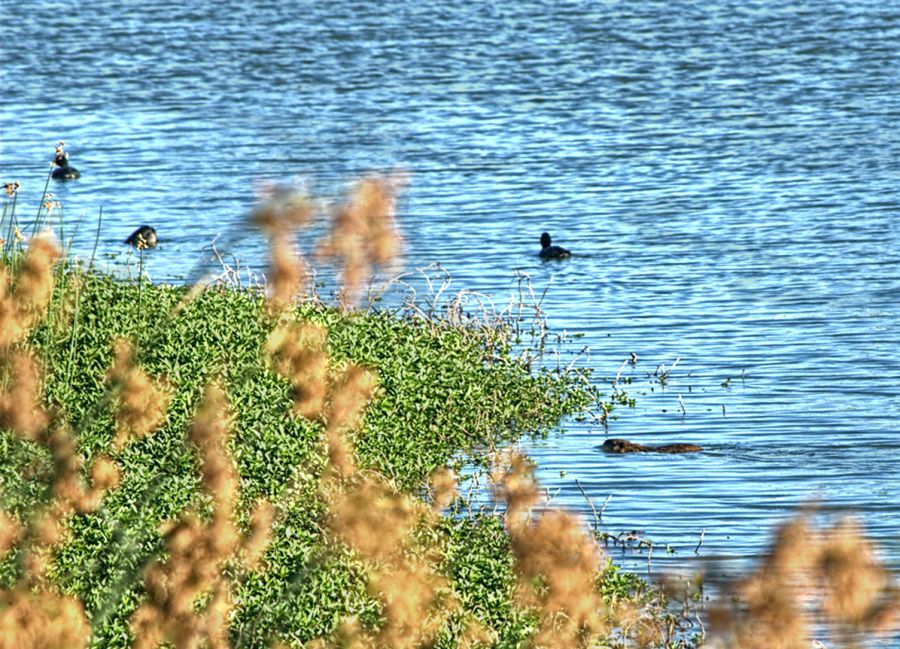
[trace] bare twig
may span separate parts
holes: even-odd
[[[581,486],[580,482],[576,477],[575,481],[576,485],[584,497],[591,509],[593,513],[594,523],[594,529],[595,533],[599,531],[600,520],[600,516],[597,511],[594,505],[592,500]]]

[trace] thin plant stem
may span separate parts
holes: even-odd
[[[51,169],[48,173],[44,188],[40,199],[37,213],[34,225],[33,225],[31,233],[32,236],[40,230],[41,222],[41,216],[47,194],[47,192],[52,175],[53,169],[51,165]]]

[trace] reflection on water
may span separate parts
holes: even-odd
[[[162,243],[144,262],[155,279],[190,279],[211,240],[253,270],[265,266],[264,240],[244,227],[257,181],[304,179],[323,200],[342,194],[343,183],[368,169],[405,169],[413,178],[402,203],[409,269],[439,262],[453,274],[452,289],[482,290],[504,305],[515,288],[514,269],[531,275],[553,330],[584,333],[565,349],[591,353],[578,361],[610,380],[632,352],[640,359],[624,373],[637,407],[617,410],[610,433],[642,443],[695,442],[709,450],[692,456],[607,456],[597,450],[605,435],[598,424],[569,422],[564,434],[527,445],[557,502],[588,511],[574,479],[599,503],[612,494],[603,519],[609,531],[640,529],[690,561],[701,530],[707,556],[748,557],[758,554],[770,526],[810,499],[858,511],[895,571],[900,571],[900,480],[898,307],[900,116],[900,11],[888,3],[697,2],[448,4],[439,8],[399,0],[371,3],[194,2],[133,4],[101,0],[72,7],[54,2],[5,6],[2,74],[0,171],[24,183],[19,204],[37,206],[55,141],[63,138],[82,179],[52,188],[70,224],[80,220],[73,251],[90,256],[101,205],[99,260],[114,270],[128,263],[123,239],[142,222],[156,227]],[[567,262],[543,263],[537,257],[543,230],[574,254]],[[652,375],[681,358],[664,388]]]

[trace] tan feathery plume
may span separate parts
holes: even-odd
[[[74,649],[87,646],[91,636],[90,628],[81,604],[78,600],[70,596],[57,595],[46,591],[32,592],[26,588],[19,587],[13,590],[0,590],[0,649]]]
[[[0,558],[19,541],[23,532],[22,526],[17,519],[0,509]]]
[[[228,450],[230,422],[230,415],[224,393],[216,385],[212,384],[207,387],[190,429],[190,439],[200,450],[202,459],[201,472],[205,488],[213,497],[216,508],[214,520],[230,521],[237,495],[239,480],[236,468]]]
[[[358,426],[362,415],[377,386],[377,379],[374,373],[355,365],[349,365],[332,386],[326,417],[328,428],[333,431],[344,431]]]
[[[245,538],[242,545],[243,562],[250,571],[259,569],[262,556],[270,541],[272,528],[276,513],[274,506],[266,500],[258,501],[251,514],[249,534]]]
[[[375,574],[369,588],[382,599],[385,622],[379,632],[377,640],[382,646],[401,649],[421,646],[438,632],[443,621],[443,615],[435,615],[433,610],[437,593],[441,589],[446,588],[446,580],[435,573],[432,566],[423,560],[406,559]]]
[[[157,429],[163,423],[171,396],[171,388],[154,381],[134,363],[132,346],[126,340],[120,339],[114,343],[115,359],[107,374],[107,379],[110,385],[111,395],[116,403],[116,436],[113,443],[116,450],[121,450],[131,441],[148,435]]]
[[[264,199],[254,212],[252,218],[253,223],[263,231],[269,240],[270,258],[268,281],[270,287],[269,304],[272,309],[278,311],[290,306],[298,296],[303,294],[307,274],[301,256],[293,243],[295,232],[309,223],[315,212],[312,203],[307,196],[295,190],[272,186],[264,189]]]
[[[395,492],[382,478],[366,475],[357,483],[340,491],[336,500],[330,504],[331,520],[331,529],[351,547],[368,559],[385,559],[396,553],[414,525],[420,512],[410,497]]]
[[[42,317],[50,301],[53,289],[53,267],[60,256],[60,249],[50,235],[39,235],[31,239],[16,279],[16,283],[12,298],[17,305],[20,319],[26,329],[31,327]]]
[[[212,649],[226,649],[230,646],[228,636],[228,618],[233,606],[230,581],[223,575],[222,564],[242,551],[247,565],[256,565],[264,550],[274,511],[269,504],[259,503],[251,518],[251,534],[243,542],[232,519],[238,494],[239,475],[228,450],[230,416],[224,393],[214,385],[208,385],[190,428],[190,439],[200,451],[203,484],[213,499],[212,519],[206,523],[191,513],[184,513],[177,522],[167,525],[164,531],[169,560],[152,564],[144,573],[148,597],[136,610],[130,621],[135,649],[149,649],[165,642],[181,647],[203,646]],[[201,607],[198,603],[202,597],[207,603]]]
[[[295,413],[308,419],[319,419],[322,415],[327,394],[329,361],[326,351],[327,332],[322,326],[312,323],[306,322],[285,324],[275,329],[270,335],[266,344],[266,351],[271,360],[274,371],[288,379],[292,384]]]
[[[888,585],[887,577],[882,567],[878,564],[872,544],[865,538],[858,522],[847,517],[825,533],[818,560],[818,567],[822,575],[825,587],[824,611],[833,620],[859,627],[864,626],[878,603],[879,597]]]
[[[576,519],[564,512],[550,511],[542,514],[534,523],[510,529],[513,550],[520,579],[519,595],[522,602],[537,609],[540,613],[541,624],[536,640],[538,646],[567,647],[579,647],[587,636],[597,636],[605,630],[602,620],[603,604],[593,585],[601,559],[601,552]]]
[[[365,279],[370,275],[373,265],[383,265],[399,255],[402,240],[396,221],[396,196],[405,179],[398,176],[389,178],[375,176],[357,181],[348,200],[332,211],[332,235],[320,245],[317,253],[319,257],[336,259],[342,265],[342,279],[345,303],[355,300]]]
[[[456,500],[457,494],[457,479],[455,474],[451,469],[444,467],[433,472],[430,479],[432,494],[432,507],[438,512],[451,504]]]
[[[537,646],[567,648],[581,647],[590,638],[596,638],[606,631],[603,621],[603,605],[594,585],[602,557],[600,549],[575,518],[563,512],[550,510],[530,521],[528,514],[539,498],[533,463],[524,456],[513,453],[494,466],[493,479],[498,486],[497,493],[505,500],[507,509],[506,520],[519,579],[518,596],[521,603],[534,609],[539,613],[540,625],[534,640]]]
[[[360,367],[352,365],[347,367],[331,387],[328,407],[325,416],[327,424],[326,439],[329,462],[328,469],[335,475],[345,478],[351,476],[356,470],[354,446],[347,433],[357,427],[367,404],[375,390],[377,380],[374,374]]]
[[[495,458],[491,478],[495,486],[495,497],[506,502],[507,511],[506,515],[507,525],[511,528],[522,525],[539,497],[538,485],[534,478],[534,464],[525,456],[515,453],[500,453]]]
[[[41,380],[37,363],[31,354],[20,351],[1,350],[0,355],[0,372],[4,375],[0,390],[0,428],[10,429],[23,439],[37,441],[41,432],[45,429],[49,422],[49,417],[41,403]]]
[[[5,266],[0,267],[0,347],[6,348],[24,338],[28,330],[42,318],[52,295],[54,281],[52,269],[60,255],[59,247],[49,235],[40,235],[32,238],[21,264],[15,282],[15,287],[11,289],[12,275]]]

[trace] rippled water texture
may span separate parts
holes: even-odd
[[[556,502],[587,511],[575,478],[599,505],[610,494],[603,521],[610,532],[635,529],[676,549],[675,560],[692,562],[701,530],[706,530],[700,556],[738,558],[758,555],[773,524],[810,499],[859,512],[893,570],[900,572],[899,303],[900,13],[895,2],[777,2],[439,3],[439,7],[389,0],[377,3],[111,2],[5,3],[3,23],[0,158],[3,179],[24,182],[19,204],[36,207],[57,139],[64,139],[82,179],[51,188],[63,202],[69,224],[84,215],[73,250],[89,256],[102,204],[99,258],[115,269],[127,263],[121,241],[140,223],[156,225],[163,243],[145,262],[156,279],[192,279],[203,248],[214,239],[253,269],[265,265],[263,240],[242,227],[257,180],[307,178],[321,197],[338,195],[343,183],[364,170],[401,168],[413,178],[402,205],[409,269],[438,261],[453,273],[453,288],[485,291],[506,305],[516,268],[532,276],[553,330],[584,333],[566,347],[566,355],[590,347],[585,362],[609,380],[632,351],[639,361],[621,372],[636,408],[620,408],[609,434],[643,442],[693,441],[709,451],[691,456],[606,456],[596,449],[605,436],[597,423],[568,423],[564,434],[527,446]],[[536,256],[544,229],[575,254],[569,261],[542,264]],[[665,388],[651,378],[659,365],[669,366],[680,359]]]

